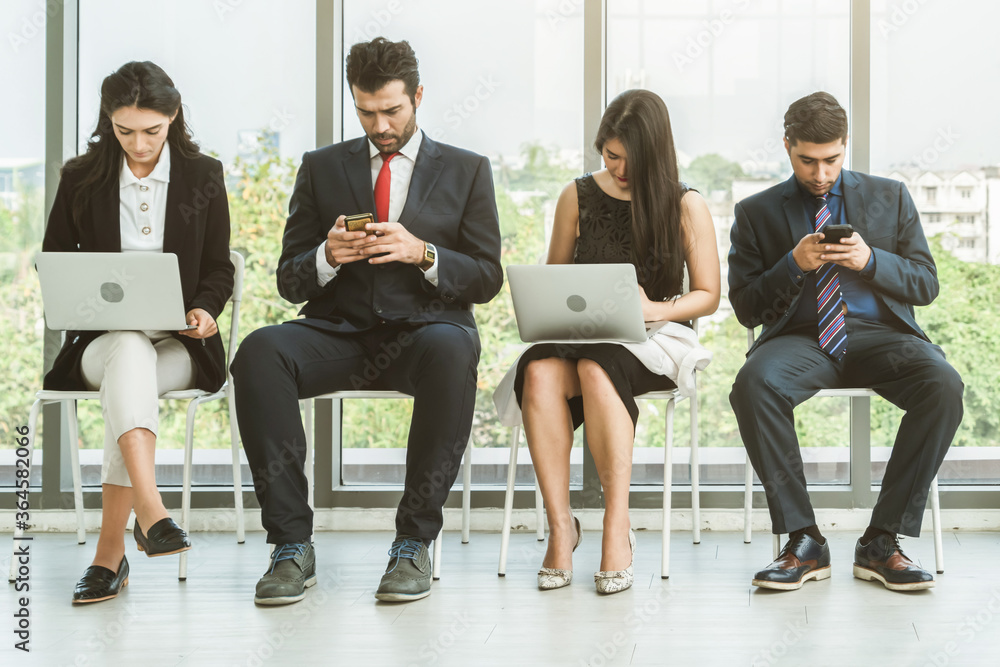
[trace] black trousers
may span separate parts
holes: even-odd
[[[736,378],[730,398],[751,463],[764,485],[774,534],[787,533],[816,523],[806,486],[801,455],[794,425],[793,408],[825,388],[867,387],[905,411],[891,453],[870,525],[892,532],[918,537],[931,481],[937,473],[962,418],[964,385],[958,373],[946,360],[941,348],[913,335],[899,331],[888,325],[847,317],[847,353],[842,361],[837,362],[819,348],[815,332],[799,330],[768,340],[751,353]]]
[[[453,324],[381,324],[371,330],[355,333],[331,332],[324,321],[306,319],[258,329],[244,339],[232,364],[239,428],[252,474],[268,542],[278,544],[310,540],[313,515],[307,501],[307,482],[304,471],[305,437],[297,401],[337,390],[366,389],[390,389],[414,396],[412,417],[407,444],[405,486],[396,517],[396,533],[433,541],[442,527],[442,508],[457,474],[470,434],[475,403],[479,343],[477,335]]]

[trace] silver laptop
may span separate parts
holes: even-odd
[[[36,267],[39,275],[47,327],[57,330],[158,330],[177,331],[196,328],[186,323],[177,256],[171,253],[153,253],[41,252],[36,255]]]
[[[644,342],[667,322],[644,323],[635,269],[633,264],[609,264],[510,265],[506,268],[520,337],[525,342]]]

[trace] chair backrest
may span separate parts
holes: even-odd
[[[229,370],[238,339],[240,306],[244,282],[245,260],[238,251],[230,250],[230,259],[235,269],[233,293],[230,299],[231,305],[231,325],[229,335],[229,343],[227,349],[227,358],[226,367],[227,379],[231,381]]]

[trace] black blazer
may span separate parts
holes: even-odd
[[[439,282],[435,288],[415,265],[396,262],[374,266],[363,260],[342,265],[336,277],[324,287],[318,286],[315,254],[340,215],[375,212],[368,142],[364,137],[304,153],[291,198],[277,275],[278,293],[292,303],[306,302],[300,313],[310,318],[310,325],[341,332],[364,331],[381,320],[403,322],[450,322],[475,333],[475,323],[469,304],[492,300],[502,285],[499,224],[490,164],[484,156],[434,141],[424,134],[399,222],[418,238],[436,246]]]
[[[728,264],[729,298],[739,322],[747,327],[764,326],[754,346],[780,334],[797,304],[801,289],[789,275],[785,258],[803,236],[813,231],[810,214],[793,175],[786,181],[736,203]],[[893,324],[899,329],[927,339],[926,335],[915,321],[913,307],[927,305],[935,299],[939,290],[936,268],[911,197],[903,183],[843,169],[843,188],[847,220],[871,248],[875,258],[875,274],[868,282],[897,319]]]
[[[217,320],[232,293],[235,270],[229,258],[230,219],[222,166],[218,160],[204,155],[191,159],[183,158],[175,148],[171,153],[170,183],[168,187],[163,252],[177,254],[185,309],[202,308]],[[72,204],[77,178],[70,170],[62,176],[48,222],[42,247],[44,251],[121,252],[119,187],[117,178],[110,189],[94,193],[88,208],[79,220],[72,220]],[[44,382],[45,389],[62,390],[81,390],[85,387],[80,371],[80,360],[87,345],[105,332],[99,331],[67,331],[65,342]],[[174,333],[190,354],[196,367],[196,387],[208,391],[217,391],[226,380],[224,347],[219,333],[203,341]]]

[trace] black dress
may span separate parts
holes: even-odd
[[[575,264],[602,263],[631,263],[631,202],[611,197],[598,186],[591,173],[576,179],[579,210],[579,230],[574,257]],[[523,379],[524,369],[529,362],[546,358],[587,359],[597,362],[608,375],[635,425],[638,418],[638,408],[633,397],[652,391],[667,390],[677,387],[668,377],[653,373],[622,345],[607,343],[576,345],[541,343],[532,346],[520,357],[515,378],[514,390],[519,406],[522,401]],[[582,395],[568,400],[575,430],[584,420]]]

